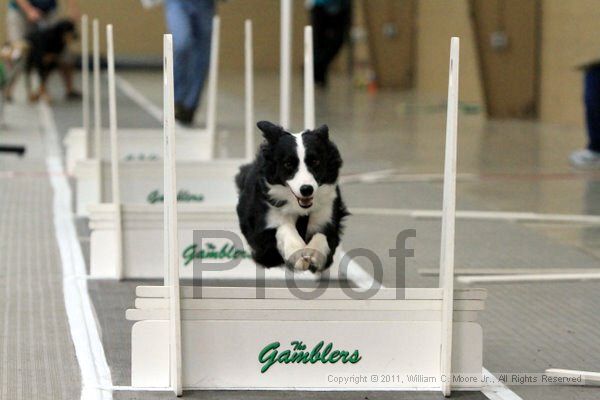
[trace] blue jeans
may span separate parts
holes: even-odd
[[[589,140],[588,149],[596,152],[600,152],[600,66],[595,66],[588,69],[585,74],[585,79],[584,96],[586,121]]]
[[[211,41],[212,21],[215,11],[214,0],[165,0],[165,7],[166,21],[169,29],[173,36],[174,56],[174,96],[177,104],[193,111],[197,108],[209,68]]]

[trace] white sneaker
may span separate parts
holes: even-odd
[[[569,159],[572,165],[577,168],[586,169],[600,169],[600,152],[596,152],[588,149],[582,149],[574,152],[570,155]]]

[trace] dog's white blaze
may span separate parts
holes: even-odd
[[[295,138],[297,146],[297,155],[299,160],[298,169],[294,177],[286,182],[290,188],[294,193],[298,197],[302,197],[300,191],[300,187],[304,185],[308,185],[312,186],[315,191],[317,188],[317,184],[316,180],[313,175],[309,172],[305,162],[305,150],[304,143],[302,139],[303,132],[300,133],[294,134],[293,135]]]

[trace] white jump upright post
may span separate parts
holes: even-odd
[[[101,96],[100,73],[100,44],[99,23],[98,19],[93,19],[93,70],[94,104],[94,150],[93,154],[96,159],[101,159],[102,155],[101,148],[101,136],[102,132],[101,119]]]
[[[253,48],[252,25],[252,20],[246,20],[245,23],[245,149],[246,147],[245,156],[246,160],[252,160],[255,151],[254,132],[253,122],[254,120],[254,93],[253,70]]]
[[[459,38],[454,36],[451,41],[447,112],[443,198],[440,266],[440,286],[443,290],[442,305],[441,336],[441,358],[440,362],[442,379],[442,391],[445,396],[450,396],[451,392],[453,322],[454,286],[454,264],[456,196],[457,147],[458,96],[459,70]]]
[[[290,121],[291,101],[291,73],[292,55],[291,51],[292,39],[292,0],[281,0],[280,31],[280,119],[280,123],[285,129],[289,128]]]
[[[81,20],[81,57],[82,79],[82,122],[85,133],[86,145],[86,158],[90,157],[92,153],[91,149],[90,130],[90,113],[89,78],[89,50],[88,27],[88,15],[82,15]]]
[[[304,31],[304,129],[314,129],[316,124],[315,119],[315,108],[314,85],[314,65],[312,26],[305,26]]]
[[[207,115],[207,130],[211,138],[213,145],[215,142],[217,111],[217,88],[218,76],[219,56],[220,20],[220,16],[213,16],[213,26],[211,38],[211,44],[208,88]]]
[[[101,96],[100,73],[100,44],[99,21],[95,18],[93,21],[93,77],[94,99],[94,145],[93,154],[98,164],[97,169],[97,193],[99,194],[99,198],[102,199],[102,194],[103,190],[102,186],[102,133],[101,110]]]
[[[177,211],[176,176],[175,164],[174,101],[173,50],[172,35],[166,34],[163,41],[164,50],[163,63],[164,83],[164,110],[163,114],[164,122],[164,193],[165,249],[165,264],[166,270],[165,283],[169,288],[169,370],[171,388],[178,397],[182,394],[181,322],[179,276]]]
[[[111,158],[112,202],[115,208],[115,264],[116,277],[120,280],[123,278],[123,263],[122,240],[122,218],[121,201],[119,179],[119,154],[117,132],[117,117],[115,76],[114,55],[113,30],[112,23],[106,26],[107,51],[108,71],[109,113],[109,122],[110,136]]]

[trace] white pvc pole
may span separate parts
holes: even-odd
[[[165,261],[167,261],[167,270],[169,274],[169,320],[170,326],[169,330],[170,356],[170,380],[173,391],[178,396],[182,395],[181,329],[179,271],[177,212],[175,149],[174,87],[173,66],[173,48],[172,35],[166,34],[163,41],[164,51],[163,65],[164,79],[164,167],[164,209],[166,225],[165,230]]]
[[[577,379],[581,379],[581,383],[578,385],[585,386],[596,386],[600,385],[600,373],[596,372],[588,371],[571,370],[565,369],[546,369],[546,374],[550,376],[560,378]]]
[[[219,56],[220,19],[220,16],[213,16],[213,26],[211,38],[210,64],[209,69],[208,95],[207,110],[207,129],[214,144],[214,139],[216,132],[217,104],[217,92]]]
[[[92,154],[90,134],[90,107],[89,84],[89,52],[88,48],[89,44],[88,35],[88,19],[87,15],[82,15],[81,20],[81,57],[82,79],[82,123],[85,134],[86,148],[86,158],[90,158]]]
[[[313,59],[313,44],[312,27],[307,25],[304,29],[304,129],[314,129],[316,124],[315,121],[314,73],[313,72],[314,68]]]
[[[115,76],[114,55],[113,32],[113,27],[110,23],[106,28],[107,50],[108,74],[109,112],[110,145],[111,147],[111,172],[112,194],[112,203],[116,206],[115,225],[115,258],[116,265],[115,267],[117,279],[121,280],[123,276],[122,239],[121,204],[119,177],[119,152],[117,136],[117,116],[116,97]]]
[[[94,157],[98,159],[102,159],[101,144],[101,136],[102,132],[101,119],[101,99],[100,72],[100,52],[99,23],[98,19],[93,19],[93,72],[94,94]]]
[[[245,137],[246,159],[250,160],[253,158],[255,150],[253,120],[254,122],[254,93],[253,70],[253,48],[252,25],[252,20],[246,20],[245,23]]]
[[[442,380],[442,391],[445,397],[451,395],[452,353],[454,269],[455,230],[456,196],[457,135],[458,108],[459,60],[459,38],[454,36],[451,41],[447,112],[445,158],[443,196],[442,229],[442,236],[440,256],[440,286],[443,290],[441,332],[441,375],[446,378]]]
[[[280,31],[280,120],[280,124],[285,128],[289,128],[291,116],[291,71],[292,55],[291,51],[292,39],[292,0],[281,0]]]

